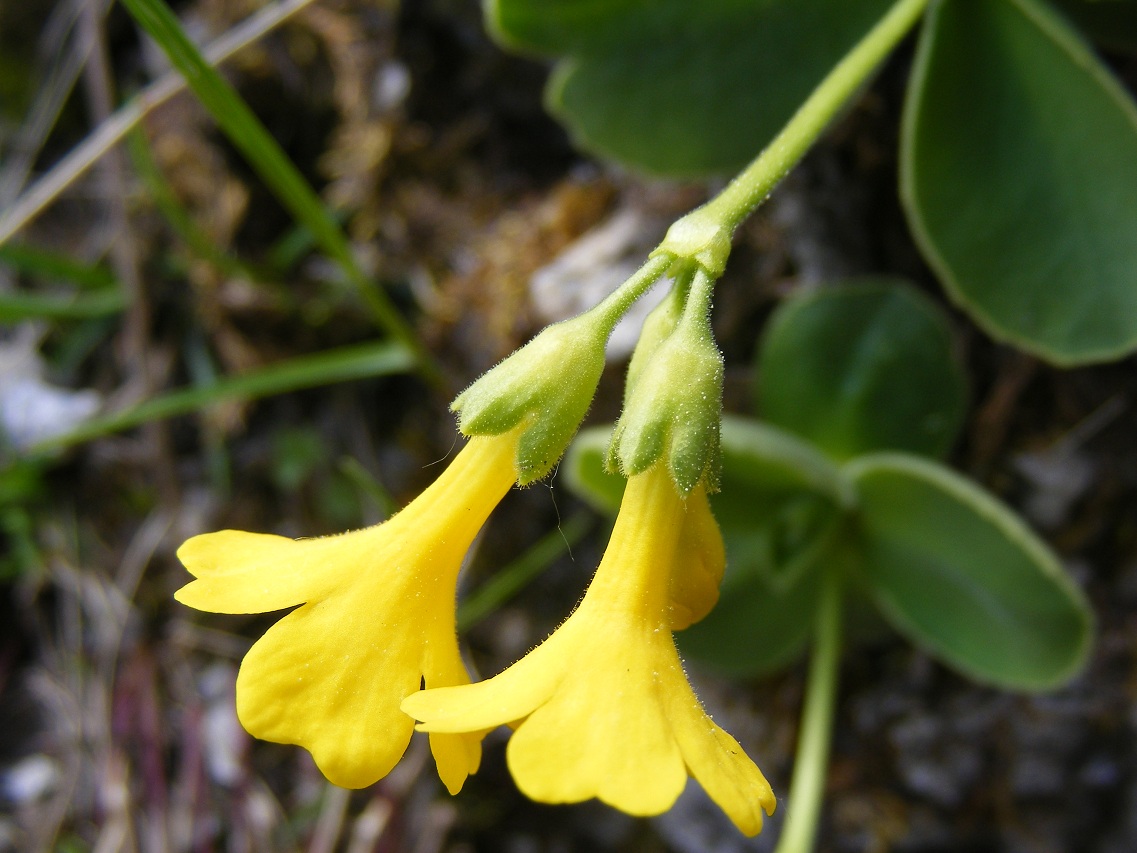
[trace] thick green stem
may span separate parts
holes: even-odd
[[[899,0],[828,74],[774,139],[749,166],[712,200],[676,222],[671,228],[657,251],[696,261],[716,279],[721,275],[728,255],[733,231],[765,200],[776,185],[804,155],[824,131],[837,112],[842,108],[919,19],[929,0]]]
[[[788,815],[774,853],[812,853],[824,792],[836,701],[842,628],[842,595],[840,574],[836,571],[828,571],[825,577],[818,612],[811,660],[796,754],[794,774],[788,797]]]

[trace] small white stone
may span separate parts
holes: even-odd
[[[550,323],[570,318],[594,306],[637,271],[663,231],[663,226],[635,208],[626,207],[579,238],[550,263],[535,272],[530,281],[530,294],[537,316]],[[608,360],[612,361],[627,357],[634,347],[646,315],[662,301],[668,290],[668,282],[661,281],[634,305],[619,323],[609,340],[606,352]]]
[[[94,415],[102,404],[99,394],[92,390],[74,391],[49,384],[43,378],[45,367],[38,351],[38,333],[32,325],[24,325],[12,340],[0,344],[0,433],[13,447],[20,449],[73,430]]]
[[[244,772],[244,753],[247,746],[247,736],[241,726],[236,714],[234,702],[236,673],[233,667],[227,664],[218,664],[208,668],[200,678],[199,687],[208,704],[202,719],[202,736],[204,744],[204,753],[208,775],[219,785],[229,787],[235,785],[241,778]]]
[[[410,92],[412,83],[411,74],[405,65],[397,61],[391,61],[382,66],[376,74],[373,82],[372,101],[377,110],[381,112],[390,112],[402,106]]]
[[[2,788],[5,796],[11,803],[22,804],[37,801],[49,794],[57,785],[60,775],[60,768],[56,761],[44,754],[34,754],[23,759],[7,771],[3,776]]]

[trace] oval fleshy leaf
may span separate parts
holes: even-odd
[[[951,296],[992,335],[1062,366],[1113,359],[1135,349],[1137,339],[1137,106],[1066,22],[1038,0],[945,0],[933,5],[920,44],[905,111],[902,144],[901,189],[909,221],[920,246]]]
[[[839,468],[813,446],[776,426],[745,417],[725,415],[722,422],[721,443],[723,458],[722,491],[711,497],[716,516],[723,528],[749,530],[764,510],[781,505],[787,497],[805,494],[814,496],[836,506],[848,506],[854,498]],[[733,491],[747,495],[745,500],[731,498],[727,493]]]
[[[864,581],[884,614],[901,633],[948,664],[975,679],[1008,688],[1032,690],[1058,686],[1075,674],[1085,661],[1091,642],[1092,614],[1084,596],[1049,549],[1007,507],[970,482],[938,464],[903,454],[877,454],[856,459],[844,469],[858,492]]]
[[[1055,5],[1075,23],[1079,29],[1096,42],[1110,49],[1133,52],[1137,49],[1137,3],[1127,0],[1116,2],[1100,2],[1100,0],[1056,0]]]
[[[829,70],[890,7],[888,0],[656,0],[650,3],[625,0],[496,0],[487,4],[488,28],[505,46],[562,58],[546,92],[549,107],[589,150],[652,173],[689,176],[733,172],[753,158],[783,125]]]
[[[618,48],[628,31],[645,18],[640,0],[525,0],[485,0],[486,25],[496,41],[515,50],[553,56],[575,53],[594,53]]]
[[[943,456],[956,438],[963,419],[966,400],[966,380],[953,352],[950,328],[940,309],[913,289],[897,282],[881,280],[827,287],[785,300],[767,325],[757,362],[757,397],[763,418],[812,442],[842,461],[873,450],[901,450],[933,456]]]

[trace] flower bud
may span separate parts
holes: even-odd
[[[652,310],[644,321],[642,329],[627,370],[625,385],[625,402],[628,400],[640,376],[655,352],[670,336],[679,324],[690,285],[690,275],[679,275],[671,290],[662,302]]]
[[[611,317],[595,310],[548,327],[527,344],[475,381],[452,403],[451,409],[459,414],[459,430],[466,435],[496,435],[522,426],[517,458],[518,483],[524,485],[545,476],[559,460],[590,406],[605,363],[604,350],[612,325]]]
[[[682,494],[687,495],[702,481],[711,492],[717,487],[723,375],[722,357],[713,339],[707,314],[707,303],[712,282],[699,272],[680,321],[670,336],[657,346],[635,377],[608,449],[608,466],[630,476],[641,473],[662,457],[666,458],[673,481]]]

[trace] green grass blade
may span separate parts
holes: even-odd
[[[126,299],[123,293],[117,290],[109,290],[101,293],[58,296],[24,292],[0,294],[0,324],[12,324],[27,320],[45,319],[56,320],[73,320],[99,318],[113,315],[125,310]]]
[[[298,223],[272,245],[267,253],[267,262],[270,267],[280,273],[284,273],[296,266],[303,257],[310,253],[315,245],[315,241],[310,230]]]
[[[435,382],[440,382],[441,374],[435,362],[385,293],[366,275],[355,261],[348,240],[320,199],[266,129],[236,92],[206,60],[185,33],[176,17],[162,0],[123,0],[124,7],[160,47],[228,138],[240,151],[285,207],[311,231],[318,245],[339,265],[364,300],[379,325],[413,352],[421,372]]]
[[[126,308],[126,298],[115,276],[107,269],[98,265],[81,263],[55,252],[26,244],[7,244],[0,247],[0,263],[28,277],[53,282],[66,282],[76,285],[87,293],[45,293],[35,290],[14,291],[0,294],[0,324],[12,324],[28,320],[79,320],[114,316]]]
[[[76,430],[33,446],[29,452],[33,454],[75,445],[149,422],[194,412],[223,400],[250,400],[343,381],[407,372],[415,366],[414,358],[403,345],[395,342],[381,342],[348,347],[293,359],[255,372],[223,379],[211,385],[177,390],[151,399],[123,411],[92,419]]]
[[[0,212],[0,244],[4,244],[36,218],[149,114],[186,88],[186,82],[179,74],[172,72],[164,75],[141,90],[104,121],[46,172],[32,182],[10,206]],[[311,4],[315,0],[276,0],[267,4],[213,41],[205,48],[204,53],[210,63],[220,65]]]
[[[581,539],[591,526],[593,518],[587,513],[581,513],[571,517],[558,528],[545,536],[519,557],[501,570],[462,601],[458,609],[457,621],[459,630],[464,631],[494,612],[526,586],[557,557]]]
[[[7,244],[0,247],[0,263],[27,275],[50,280],[70,282],[91,289],[117,287],[118,283],[112,273],[103,267],[79,263],[56,253],[24,244]]]

